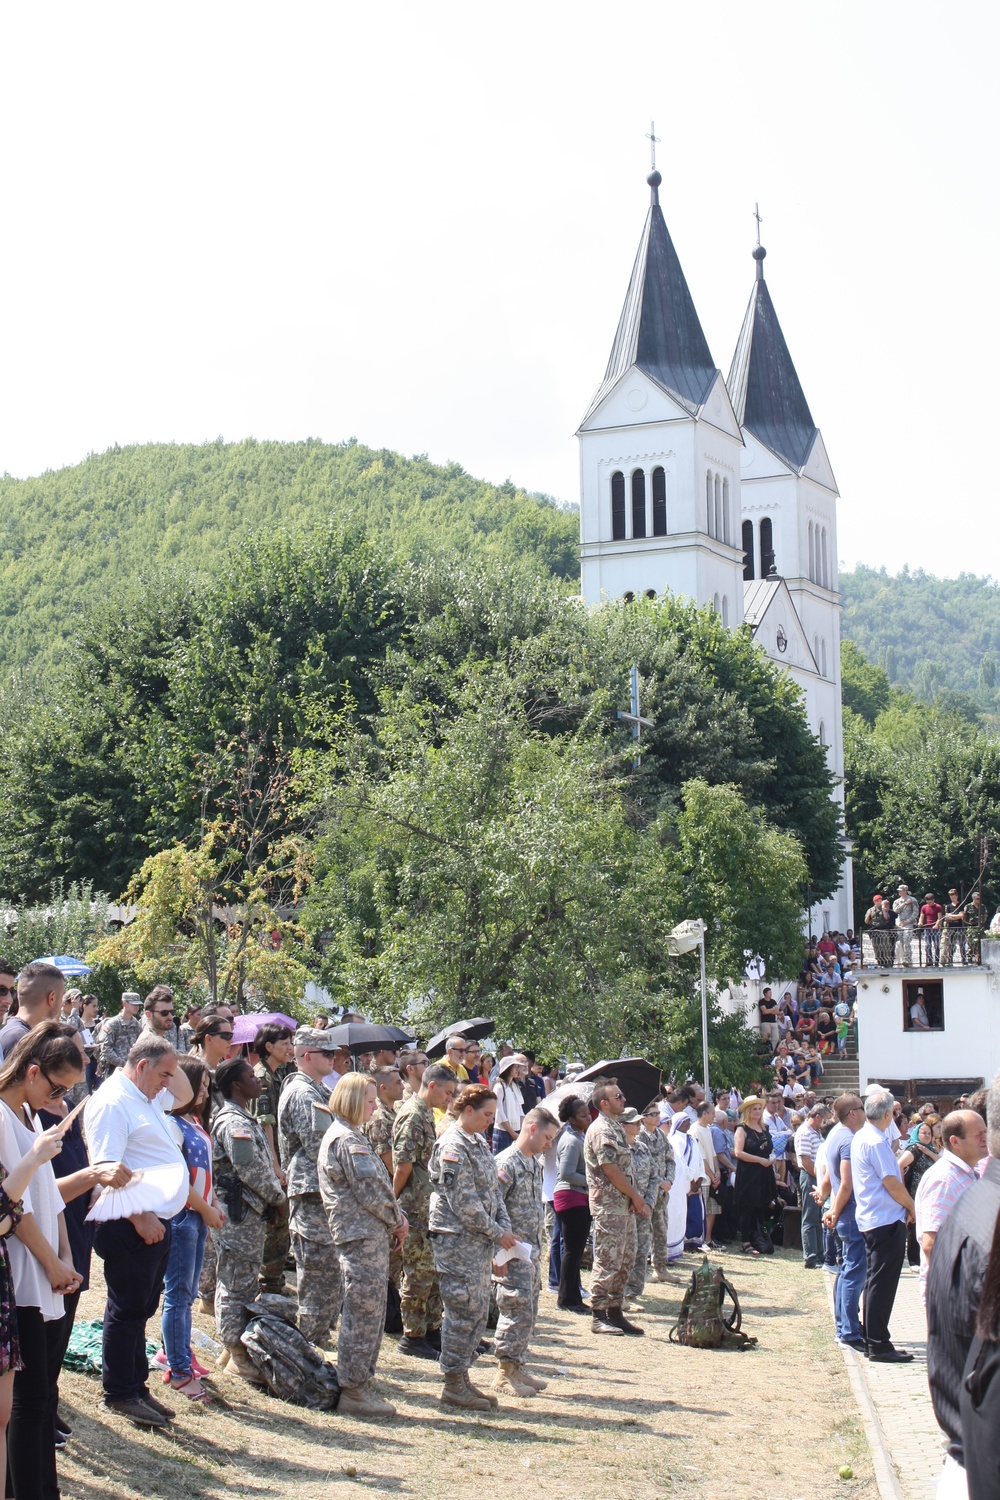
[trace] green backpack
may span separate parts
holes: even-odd
[[[704,1254],[701,1265],[692,1272],[690,1285],[685,1291],[678,1320],[669,1332],[670,1340],[690,1347],[705,1348],[733,1347],[743,1349],[755,1345],[757,1340],[741,1332],[742,1315],[737,1293],[718,1266],[712,1267]],[[727,1295],[733,1306],[726,1316],[725,1305]]]

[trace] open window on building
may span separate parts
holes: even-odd
[[[902,981],[903,1014],[903,1029],[908,1032],[931,1031],[941,1031],[945,1030],[943,980],[921,980],[917,981]]]

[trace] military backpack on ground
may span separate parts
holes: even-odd
[[[724,1347],[742,1349],[754,1346],[758,1340],[741,1332],[742,1315],[736,1291],[724,1275],[720,1267],[711,1267],[706,1254],[700,1266],[692,1272],[690,1285],[685,1291],[678,1320],[668,1333],[671,1341],[695,1348],[717,1348]],[[728,1316],[725,1309],[727,1296],[732,1305]]]
[[[335,1410],[339,1403],[340,1387],[335,1368],[323,1358],[323,1354],[295,1327],[295,1303],[286,1298],[265,1294],[259,1301],[247,1307],[252,1317],[240,1340],[273,1395],[292,1404],[318,1410]]]

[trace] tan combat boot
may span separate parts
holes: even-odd
[[[506,1392],[511,1390],[517,1397],[534,1397],[537,1393],[535,1386],[526,1379],[522,1367],[513,1361],[501,1359],[493,1384],[493,1389]]]
[[[340,1396],[337,1409],[339,1414],[362,1417],[392,1417],[398,1413],[392,1404],[381,1399],[366,1384],[359,1387],[341,1387]]]
[[[467,1382],[466,1377],[461,1373],[445,1373],[443,1390],[439,1398],[440,1403],[476,1410],[485,1411],[491,1410],[498,1404],[495,1400],[475,1391]]]
[[[533,1386],[536,1391],[542,1391],[546,1389],[548,1382],[537,1377],[528,1370],[525,1366],[520,1366],[520,1375],[522,1379]]]
[[[249,1383],[258,1387],[266,1388],[266,1380],[251,1359],[242,1343],[237,1342],[227,1347],[229,1358],[227,1365],[229,1372],[237,1375]]]
[[[464,1371],[462,1378],[467,1392],[476,1398],[487,1402],[490,1409],[496,1409],[500,1406],[498,1399],[487,1391],[483,1390],[472,1383],[468,1371]]]

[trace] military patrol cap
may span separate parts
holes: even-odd
[[[620,1123],[625,1124],[641,1123],[642,1117],[636,1109],[628,1106],[618,1118]]]
[[[341,1049],[331,1038],[329,1032],[321,1028],[299,1026],[294,1033],[293,1042],[296,1049],[301,1048],[319,1052],[330,1055]]]

